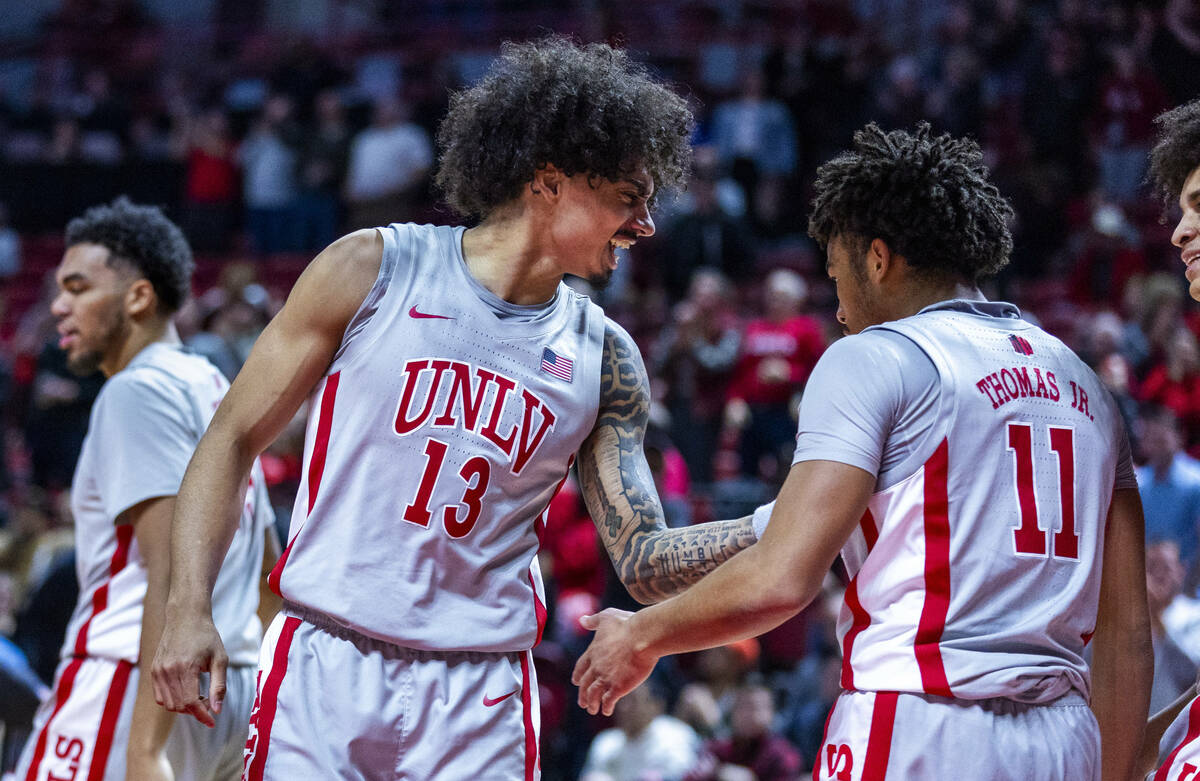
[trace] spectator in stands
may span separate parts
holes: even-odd
[[[740,331],[733,312],[732,289],[727,279],[718,272],[704,269],[697,272],[692,279],[688,297],[675,307],[672,321],[652,348],[650,359],[652,376],[664,378],[666,386],[663,402],[670,415],[670,435],[686,461],[690,473],[697,482],[708,483],[712,478],[712,457],[716,450],[726,384],[737,356],[740,342]]]
[[[684,298],[696,269],[707,268],[717,270],[734,282],[745,281],[754,270],[756,243],[752,228],[743,216],[734,212],[723,202],[721,187],[738,186],[731,181],[722,184],[721,165],[714,146],[698,146],[694,151],[692,178],[689,183],[690,208],[678,215],[663,228],[663,240],[659,244],[663,257],[659,266],[668,295],[673,302]]]
[[[788,269],[777,269],[767,277],[764,293],[764,316],[750,321],[744,329],[739,358],[734,368],[724,412],[725,424],[742,432],[740,450],[743,473],[771,480],[780,473],[781,457],[789,464],[795,436],[795,424],[790,405],[826,346],[821,323],[801,313],[807,297],[807,284],[799,274]],[[765,456],[772,460],[765,465],[760,463]]]
[[[1182,324],[1178,322],[1165,345],[1165,353],[1160,361],[1151,366],[1141,382],[1138,394],[1140,401],[1169,407],[1183,424],[1183,437],[1182,444],[1185,449],[1192,439],[1191,435],[1200,430],[1200,348],[1195,335]]]
[[[684,723],[664,713],[666,698],[658,683],[652,677],[635,689],[617,705],[613,714],[616,726],[600,732],[591,743],[580,781],[681,781],[694,766],[699,756],[700,740],[696,733]]]
[[[78,377],[68,370],[64,352],[57,347],[55,338],[45,343],[37,357],[30,404],[24,427],[25,442],[31,457],[32,484],[49,491],[59,491],[69,487],[88,423],[91,407],[105,379],[99,370],[85,377]]]
[[[756,638],[749,638],[695,653],[694,680],[682,686],[673,712],[675,716],[689,725],[704,738],[724,737],[729,734],[737,690],[756,667],[760,658],[761,646]]]
[[[1129,46],[1114,46],[1111,52],[1111,65],[1100,86],[1091,123],[1092,146],[1099,169],[1099,186],[1106,195],[1121,203],[1130,203],[1139,193],[1144,177],[1153,129],[1153,118],[1166,107],[1167,98],[1155,76],[1139,63],[1135,51]]]
[[[696,770],[688,776],[688,781],[729,781],[740,778],[750,781],[799,781],[804,764],[800,752],[785,738],[772,729],[776,713],[772,691],[759,681],[749,681],[736,691],[731,714],[730,736],[707,741]]]
[[[1154,671],[1149,712],[1156,713],[1176,699],[1196,678],[1197,667],[1171,635],[1164,622],[1164,613],[1178,595],[1182,592],[1186,573],[1180,558],[1180,550],[1177,541],[1167,539],[1150,544],[1146,550],[1146,573],[1154,656]]]
[[[314,124],[305,135],[300,158],[300,187],[299,212],[301,239],[300,249],[306,251],[320,250],[329,244],[339,235],[341,219],[340,198],[346,174],[351,136],[341,97],[336,90],[328,89],[318,93],[314,101]]]
[[[1189,572],[1196,566],[1197,548],[1200,543],[1196,524],[1200,521],[1200,463],[1182,452],[1182,434],[1177,416],[1167,407],[1153,407],[1144,411],[1141,417],[1139,443],[1146,464],[1135,469],[1144,510],[1147,543],[1169,540],[1175,542]]]
[[[199,253],[221,252],[228,249],[234,226],[239,179],[234,141],[230,133],[228,117],[222,108],[212,107],[202,111],[188,122],[184,197],[182,227],[195,251]]]
[[[759,225],[770,222],[777,213],[784,179],[794,173],[798,155],[796,131],[793,120],[786,106],[766,94],[764,74],[759,66],[750,66],[743,71],[739,96],[716,105],[711,121],[711,135],[724,165],[730,166],[734,178],[741,184],[749,199],[749,210],[752,221]]]
[[[414,217],[415,199],[425,186],[433,161],[433,148],[426,131],[410,119],[407,105],[397,98],[385,97],[374,103],[372,125],[359,133],[351,143],[345,192],[348,203],[350,229],[370,227],[404,221]]]
[[[281,93],[268,98],[238,153],[243,175],[243,198],[246,211],[246,225],[255,252],[264,255],[296,250],[298,245],[296,225],[296,205],[299,193],[296,173],[298,134],[292,119],[293,106],[290,98]]]

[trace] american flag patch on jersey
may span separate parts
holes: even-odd
[[[541,362],[541,370],[567,382],[571,382],[573,370],[573,361],[567,357],[557,354],[548,347],[543,350]]]

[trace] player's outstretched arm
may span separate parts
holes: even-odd
[[[644,604],[655,603],[685,589],[738,552],[754,543],[756,538],[750,517],[674,529],[666,527],[663,511],[643,449],[650,404],[649,383],[643,360],[630,335],[610,321],[605,332],[599,410],[595,427],[580,448],[577,467],[583,498],[618,574],[632,596]]]
[[[263,331],[193,455],[178,494],[171,541],[171,574],[165,626],[152,671],[157,702],[170,710],[190,713],[206,724],[219,709],[224,694],[225,652],[211,619],[211,594],[219,568],[237,527],[249,474],[255,457],[276,438],[329,367],[347,326],[377,278],[384,244],[377,231],[365,230],[343,237],[319,254],[299,278],[282,310]],[[209,691],[199,692],[199,675],[211,670]]]
[[[1099,610],[1093,644],[1092,685],[1092,706],[1101,730],[1102,770],[1105,781],[1126,781],[1130,778],[1141,751],[1153,673],[1153,652],[1146,590],[1143,513],[1137,488],[1115,489],[1110,506],[1104,547]]]
[[[708,648],[764,633],[797,613],[820,593],[823,578],[865,511],[875,484],[875,476],[856,467],[829,461],[802,461],[791,468],[761,542],[729,560],[684,593],[632,614],[610,609],[584,619],[584,625],[597,633],[574,669],[572,680],[579,688],[579,704],[590,712],[610,715],[616,702],[645,679],[660,656]]]

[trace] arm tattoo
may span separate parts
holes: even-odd
[[[685,589],[755,540],[750,517],[669,530],[643,449],[650,404],[648,376],[637,348],[623,330],[609,322],[605,335],[602,365],[600,409],[594,429],[580,448],[577,469],[583,497],[617,572],[630,594],[643,603],[657,602]]]

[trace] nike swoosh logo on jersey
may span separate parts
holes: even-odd
[[[483,698],[483,703],[485,707],[490,707],[494,706],[516,694],[520,689],[518,688],[497,698],[492,699],[485,694]]]
[[[414,304],[410,309],[408,313],[410,317],[418,319],[448,319],[452,320],[456,317],[424,313],[417,310]]]

